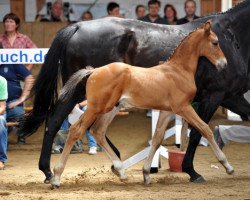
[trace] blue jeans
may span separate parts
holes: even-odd
[[[89,130],[86,130],[85,134],[86,132],[86,134],[88,146],[89,148],[92,147],[97,147],[97,144],[94,138],[90,133]],[[69,124],[68,119],[67,117],[63,122],[60,129],[61,133],[66,134],[68,133],[68,130],[70,126],[70,122]],[[81,109],[84,111],[85,111],[87,107],[88,106],[86,106]],[[60,143],[59,145],[61,145]]]
[[[24,114],[24,110],[23,105],[20,105],[10,109],[8,107],[10,103],[16,101],[16,99],[8,102],[7,101],[7,106],[6,104],[7,108],[6,111],[7,121],[10,122],[15,122]],[[8,129],[8,133],[9,132],[13,129],[15,128],[13,127],[9,127]]]
[[[2,115],[0,115],[0,161],[2,162],[6,162],[7,160],[7,149],[8,135],[6,123],[6,114]]]

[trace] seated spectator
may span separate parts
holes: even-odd
[[[2,76],[7,80],[8,86],[8,98],[6,102],[7,106],[6,111],[6,115],[7,121],[14,122],[18,121],[18,120],[24,113],[23,102],[28,98],[29,94],[34,82],[34,79],[30,72],[24,65],[20,64],[4,64],[0,65],[0,76]],[[18,144],[25,144],[25,139],[19,136],[18,137]],[[24,81],[24,86],[23,91],[20,84],[21,80],[22,81]],[[12,130],[16,131],[10,127],[7,132],[11,132],[11,130]]]
[[[167,19],[165,20],[169,23],[168,24],[172,25],[176,25],[177,23],[177,12],[174,6],[170,4],[166,4],[164,8],[164,19]]]
[[[65,18],[64,14],[63,5],[63,1],[61,0],[55,0],[52,2],[51,11],[51,12],[49,16],[46,16],[42,17],[38,15],[36,17],[36,21],[47,22],[65,22],[69,21]]]
[[[168,24],[166,20],[160,17],[158,13],[159,13],[160,5],[161,4],[160,1],[156,0],[149,0],[148,3],[148,7],[149,13],[144,17],[140,19],[141,21],[153,23],[164,24]]]
[[[108,2],[107,9],[108,16],[117,17],[121,17],[120,12],[120,8],[119,4],[118,4],[114,2],[110,2],[109,4]]]
[[[55,138],[52,150],[52,153],[61,153],[65,144],[66,140],[70,125],[68,119],[69,118],[65,119],[60,129]],[[90,133],[89,130],[86,130],[86,135],[89,149],[88,154],[93,155],[97,154],[97,144],[94,138]],[[77,140],[73,147],[71,151],[71,153],[82,153],[83,151],[83,146],[82,141],[78,140]],[[76,105],[76,107],[77,107],[84,111],[87,109],[87,100],[84,101]]]
[[[230,142],[231,141],[242,143],[250,143],[250,127],[246,126],[238,125],[220,125],[215,127],[214,136],[217,143],[220,149],[222,150],[224,146]]]
[[[0,170],[3,170],[5,167],[5,163],[7,160],[7,145],[8,137],[6,123],[6,118],[5,114],[6,106],[6,101],[8,97],[7,88],[7,81],[1,75],[0,78]]]
[[[199,18],[199,17],[195,15],[196,9],[196,2],[193,0],[186,0],[184,6],[184,8],[186,15],[185,17],[178,20],[177,23],[178,24],[184,24],[192,21],[198,18]]]
[[[13,13],[8,13],[10,14],[6,14],[3,19],[4,33],[0,35],[0,43],[1,43],[3,48],[14,48],[18,49],[29,48],[36,48],[36,46],[29,37],[25,35],[18,32],[18,30],[20,27],[20,19],[17,15]],[[30,71],[33,66],[33,64],[30,64],[26,66]]]
[[[93,16],[91,12],[89,11],[87,11],[83,13],[81,17],[81,19],[82,21],[86,21],[93,20]]]
[[[140,4],[141,5],[137,5],[135,11],[135,13],[137,17],[137,19],[143,18],[144,17],[146,13],[145,6]]]

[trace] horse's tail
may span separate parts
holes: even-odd
[[[95,69],[89,66],[88,66],[84,69],[82,69],[78,71],[74,74],[71,77],[67,82],[63,88],[60,95],[60,99],[63,101],[66,101],[64,100],[68,99],[72,98],[76,91],[78,89],[82,90],[83,88],[85,91],[85,88],[87,80],[91,74],[92,74]]]
[[[60,79],[61,69],[66,62],[64,60],[66,53],[66,49],[68,42],[78,29],[77,24],[73,24],[62,29],[58,32],[47,54],[45,61],[37,78],[31,92],[31,96],[34,96],[33,110],[27,115],[22,118],[19,123],[18,133],[23,136],[28,136],[34,133],[39,127],[46,117],[50,110],[54,107],[55,102],[58,97],[58,82]]]

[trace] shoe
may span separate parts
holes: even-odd
[[[17,144],[23,145],[27,142],[25,142],[25,138],[20,136],[18,136]]]
[[[73,154],[79,153],[83,153],[83,143],[79,140],[77,140],[72,149],[70,153]]]
[[[63,149],[62,146],[58,145],[55,145],[52,150],[51,153],[54,154],[58,154],[62,153]]]
[[[217,126],[215,127],[214,136],[215,140],[220,149],[222,150],[225,145],[225,144],[222,139],[219,131],[219,127]]]
[[[97,147],[90,147],[89,150],[88,154],[93,155],[97,154]]]
[[[5,168],[4,162],[1,162],[0,160],[0,170],[4,170]]]
[[[148,110],[146,114],[147,117],[152,118],[152,110]]]

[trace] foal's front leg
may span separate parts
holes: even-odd
[[[233,174],[234,173],[234,169],[233,168],[229,163],[225,155],[218,146],[214,139],[214,137],[212,131],[206,123],[200,119],[200,118],[194,110],[191,105],[187,105],[189,106],[184,107],[180,113],[177,113],[180,115],[189,123],[193,126],[198,130],[199,130],[203,137],[205,137],[208,141],[218,160],[225,168],[227,173],[229,174]]]
[[[160,114],[158,119],[156,128],[155,133],[152,140],[152,145],[149,154],[145,163],[143,167],[143,171],[144,183],[146,184],[150,184],[151,180],[150,179],[149,173],[150,175],[150,170],[153,158],[156,152],[163,140],[165,132],[169,122],[170,122],[172,117],[171,117],[173,113],[172,112],[164,111],[160,111]]]
[[[95,120],[96,119],[96,115],[92,113],[88,108],[76,123],[70,127],[67,139],[63,149],[63,151],[59,159],[54,168],[54,176],[51,182],[53,188],[55,187],[59,187],[60,185],[60,179],[64,169],[71,150],[74,144],[86,130]]]
[[[97,119],[91,128],[90,132],[95,138],[97,142],[100,146],[102,146],[106,153],[113,163],[112,170],[117,176],[118,174],[121,180],[127,179],[127,177],[125,173],[125,169],[124,169],[122,161],[120,159],[115,153],[107,142],[105,136],[107,129],[110,124],[118,111],[119,111],[120,107],[119,105],[118,107],[114,107],[111,111],[98,117]]]

